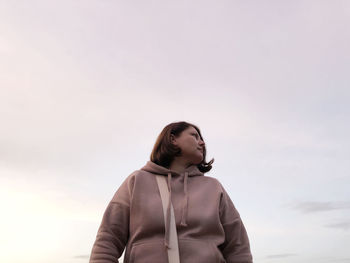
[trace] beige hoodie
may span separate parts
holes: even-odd
[[[155,174],[167,176],[168,187],[170,191],[170,199],[173,205],[178,236],[180,259],[181,263],[252,263],[252,258],[247,233],[239,215],[226,191],[217,179],[205,176],[194,164],[180,174],[149,161],[145,166],[129,175],[116,192],[105,212],[91,254],[90,263],[106,263],[117,262],[126,247],[124,263],[168,263],[166,251],[169,243],[170,202],[168,204],[167,215],[164,223],[163,208]]]

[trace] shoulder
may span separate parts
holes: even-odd
[[[209,176],[203,176],[205,179],[206,180],[214,185],[221,187],[221,183],[220,182],[217,178]]]
[[[203,175],[205,176],[198,176],[194,177],[194,181],[199,184],[206,188],[206,189],[210,189],[210,191],[214,191],[220,194],[224,193],[223,192],[223,188],[222,185],[218,179],[214,177]]]
[[[132,172],[125,178],[124,183],[126,182],[130,183],[134,183],[135,181],[136,180],[143,177],[147,176],[149,173],[145,171],[141,170],[135,170]]]
[[[135,183],[135,181],[139,174],[139,170],[135,170],[128,175],[121,184],[115,193],[113,199],[114,199],[120,195],[127,195],[125,194],[131,195],[131,194],[133,191]]]
[[[132,191],[136,188],[142,187],[147,185],[149,184],[153,184],[155,181],[155,175],[149,172],[142,170],[136,170],[129,174],[129,175],[125,180],[125,184],[129,185],[130,190],[132,190]]]
[[[118,202],[117,200],[125,199],[126,200],[132,198],[134,191],[137,186],[138,185],[142,185],[142,181],[144,182],[143,178],[147,177],[147,172],[140,170],[135,170],[129,174],[124,180],[118,188],[114,194],[112,198],[112,202]],[[123,203],[127,203],[126,201]]]
[[[226,199],[230,199],[230,197],[228,193],[223,185],[219,180],[219,179],[213,177],[205,176],[203,177],[206,178],[206,179],[220,196],[221,200],[222,198]]]
[[[151,173],[140,169],[138,170],[136,170],[131,173],[128,177],[131,178],[128,180],[138,181],[150,178],[153,178],[154,176],[155,175]]]

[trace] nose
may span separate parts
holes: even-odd
[[[204,141],[200,139],[199,144],[202,148],[205,144]]]

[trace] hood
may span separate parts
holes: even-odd
[[[151,161],[148,161],[145,166],[140,169],[154,174],[159,175],[167,176],[167,182],[169,193],[169,199],[166,213],[165,226],[165,246],[169,249],[169,240],[170,220],[171,198],[171,182],[172,176],[184,176],[184,195],[182,201],[182,209],[181,226],[187,226],[187,216],[188,204],[187,183],[188,177],[199,176],[205,175],[200,171],[196,165],[192,165],[186,168],[183,172],[179,173],[157,164]]]
[[[166,175],[167,177],[168,173],[171,173],[173,175],[180,175],[185,174],[186,171],[188,174],[188,176],[203,176],[204,174],[200,171],[196,165],[192,165],[185,169],[185,171],[181,173],[179,173],[173,170],[171,170],[155,163],[151,161],[148,161],[145,166],[140,169],[148,172],[160,175]]]

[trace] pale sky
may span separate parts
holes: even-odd
[[[20,1],[0,0],[0,208],[0,263],[76,263],[87,262],[105,208],[124,179],[147,162],[156,138],[164,126],[171,122],[185,120],[199,126],[207,146],[207,160],[215,158],[213,168],[206,176],[215,177],[223,184],[241,215],[250,239],[254,263],[350,263],[350,161],[349,87],[350,79],[350,1],[116,1],[106,0]]]

